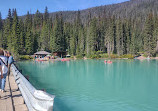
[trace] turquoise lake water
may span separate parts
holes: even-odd
[[[18,63],[19,69],[23,69],[22,70],[23,75],[28,75],[31,83],[38,89],[44,89],[48,92],[56,96],[54,102],[54,106],[53,111],[158,111],[158,61],[154,60],[147,61],[147,60],[142,61],[136,60],[114,60],[112,64],[104,64],[104,60],[75,60],[77,61],[63,62],[34,62],[26,61]]]

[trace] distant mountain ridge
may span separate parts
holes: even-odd
[[[131,0],[129,1],[128,1],[121,3],[109,5],[99,6],[86,9],[82,10],[80,10],[81,19],[84,23],[87,19],[89,14],[90,13],[92,17],[96,16],[94,17],[104,16],[105,13],[107,15],[105,16],[111,15],[115,15],[116,17],[125,18],[132,18],[134,19],[138,17],[141,19],[144,19],[148,13],[152,11],[154,13],[158,13],[158,0]],[[59,12],[55,12],[49,13],[50,17],[52,17],[53,21],[55,18],[56,14],[62,14],[64,21],[70,22],[74,21],[77,14],[77,11],[57,11]],[[24,17],[26,16],[22,16],[22,18]]]
[[[132,0],[128,1],[121,3],[109,5],[95,7],[83,10],[80,11],[81,16],[81,20],[82,18],[84,22],[88,16],[88,13],[91,13],[92,17],[94,16],[98,17],[99,16],[103,16],[103,13],[106,13],[106,15],[114,15],[118,17],[125,18],[129,18],[129,17],[133,18],[137,17],[144,18],[149,12],[154,11],[152,12],[157,13],[158,11],[158,0]],[[64,20],[69,21],[73,21],[75,18],[76,13],[77,15],[77,11],[65,11],[61,12],[58,12],[50,13],[50,18],[51,16],[54,20],[56,14],[58,14],[62,13],[62,14],[64,18]]]

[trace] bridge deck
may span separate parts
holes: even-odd
[[[20,91],[19,90],[14,78],[13,74],[11,72],[11,75],[9,76],[9,80],[8,82],[8,77],[7,75],[6,82],[5,91],[4,93],[0,92],[0,97],[1,95],[0,102],[0,111],[28,111],[28,109],[25,103],[24,104],[24,100]]]

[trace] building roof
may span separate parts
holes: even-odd
[[[41,51],[34,53],[34,55],[51,55],[51,53],[44,51]]]

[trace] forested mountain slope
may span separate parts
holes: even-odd
[[[88,18],[88,14],[91,13],[92,17],[95,16],[97,17],[102,16],[106,16],[103,14],[110,15],[114,15],[118,17],[125,18],[135,18],[139,17],[143,19],[147,16],[148,13],[152,11],[157,14],[158,8],[158,0],[131,0],[129,1],[117,4],[101,6],[97,7],[95,7],[79,11],[81,12],[81,18],[84,22]],[[62,13],[64,20],[69,21],[74,21],[75,17],[76,14],[77,16],[77,11],[63,11],[65,12],[60,12],[50,13],[50,16],[53,18],[55,18],[55,15],[58,14]]]
[[[79,11],[68,11],[51,13],[50,14],[46,6],[45,13],[42,14],[38,11],[33,15],[28,12],[26,16],[18,17],[16,9],[11,10],[9,9],[8,13],[8,17],[4,20],[0,19],[0,46],[13,52],[17,54],[32,54],[38,50],[57,51],[68,51],[68,53],[72,55],[76,55],[81,57],[85,55],[89,57],[96,55],[100,53],[108,53],[110,57],[110,55],[115,54],[119,55],[130,54],[134,55],[139,52],[143,52],[147,55],[152,56],[156,56],[156,49],[158,38],[158,0],[132,0],[122,3],[116,4],[97,7],[87,9]]]
[[[109,15],[114,15],[119,18],[135,18],[133,19],[140,17],[138,18],[144,19],[144,17],[146,17],[148,13],[152,11],[157,14],[158,8],[158,0],[132,0],[125,2],[116,4],[101,6],[91,8],[83,10],[80,10],[80,12],[81,20],[85,23],[88,17],[89,13],[91,13],[91,16],[94,17],[105,16],[106,13],[107,17]],[[55,12],[51,13],[51,12],[49,13],[50,17],[54,20],[56,16],[56,14],[62,14],[64,21],[71,22],[73,22],[75,20],[78,11],[58,11],[60,12]],[[20,18],[24,18],[27,16],[23,16]]]

